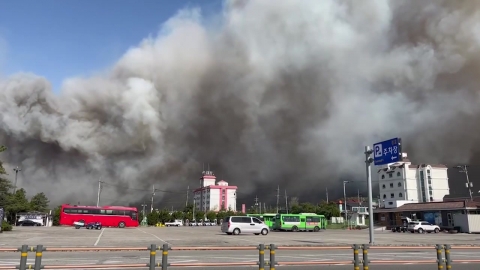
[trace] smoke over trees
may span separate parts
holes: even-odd
[[[163,24],[157,37],[144,39],[138,46],[127,51],[109,71],[89,78],[71,78],[65,84],[60,95],[54,95],[47,79],[31,74],[20,74],[0,79],[0,142],[10,148],[5,159],[7,168],[22,166],[21,181],[36,192],[44,192],[54,202],[95,202],[98,178],[110,184],[101,191],[105,204],[120,197],[122,201],[144,201],[153,184],[172,193],[156,193],[156,202],[183,203],[187,186],[196,187],[203,163],[207,161],[219,177],[239,186],[239,195],[246,196],[261,192],[266,194],[262,200],[274,202],[277,184],[293,196],[320,196],[327,186],[338,186],[342,179],[364,179],[363,146],[394,136],[401,136],[411,160],[422,162],[468,162],[478,158],[480,51],[479,1],[413,0],[344,1],[285,0],[281,1],[226,1],[221,14],[221,23],[209,28],[198,9],[185,9]]]

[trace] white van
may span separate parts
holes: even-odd
[[[262,221],[257,218],[253,217],[239,216],[231,216],[224,219],[221,227],[221,231],[230,235],[232,234],[237,235],[241,233],[252,233],[256,235],[263,234],[261,235],[266,235],[269,233],[269,229],[267,225],[265,225]]]

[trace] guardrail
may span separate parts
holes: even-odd
[[[450,253],[452,249],[452,245],[435,245],[435,248],[437,256],[436,260],[412,260],[408,261],[400,260],[369,260],[368,255],[370,250],[380,249],[405,250],[432,249],[432,247],[406,247],[357,245],[336,247],[322,246],[299,247],[285,246],[278,247],[274,244],[267,245],[261,244],[257,246],[217,247],[172,247],[165,243],[160,247],[154,244],[147,247],[98,247],[94,248],[80,247],[61,247],[45,248],[42,244],[35,247],[31,247],[24,245],[20,248],[0,248],[0,252],[20,252],[20,263],[16,266],[11,265],[5,266],[0,265],[0,269],[4,270],[19,269],[21,270],[32,269],[38,270],[43,269],[80,269],[138,268],[159,269],[166,270],[170,267],[231,266],[258,266],[259,270],[263,270],[268,267],[272,270],[277,266],[327,265],[338,264],[352,264],[355,270],[359,270],[361,264],[365,270],[369,269],[369,265],[382,264],[435,264],[442,270],[445,264],[447,269],[452,269],[452,262],[461,263],[480,263],[480,260],[452,260]],[[77,252],[81,251],[85,252],[102,251],[150,251],[149,263],[125,264],[70,265],[42,265],[43,252]],[[230,262],[218,263],[214,262],[194,263],[168,263],[168,256],[170,250],[183,251],[196,251],[219,250],[225,251],[240,250],[258,250],[258,262]],[[353,260],[335,261],[310,261],[306,262],[296,261],[276,261],[276,250],[340,250],[344,249],[353,249]],[[27,264],[28,252],[35,252],[35,260],[34,264]],[[480,246],[455,246],[454,249],[480,249]],[[161,249],[161,262],[157,262],[157,251]],[[269,255],[269,259],[265,260],[265,251]],[[443,257],[442,251],[444,251],[445,257]],[[360,253],[364,253],[361,259]]]

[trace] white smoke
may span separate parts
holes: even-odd
[[[229,1],[225,3],[220,27],[204,27],[200,9],[184,9],[163,25],[158,37],[146,39],[130,50],[107,72],[91,78],[71,78],[65,84],[59,97],[52,94],[50,85],[45,79],[29,74],[19,74],[0,81],[0,141],[10,147],[5,157],[8,164],[22,166],[22,184],[30,190],[45,191],[56,202],[83,200],[91,202],[95,199],[97,179],[121,186],[104,190],[105,196],[134,202],[143,200],[149,193],[133,189],[151,189],[151,185],[179,193],[168,197],[172,203],[183,203],[186,186],[196,187],[203,162],[211,162],[211,168],[231,183],[240,186],[240,194],[254,194],[278,185],[295,195],[316,195],[327,186],[336,186],[341,178],[364,179],[363,146],[391,137],[402,136],[410,157],[419,162],[467,162],[478,153],[478,133],[480,65],[480,1],[354,1],[304,0],[258,1]],[[157,199],[168,194],[159,193]]]

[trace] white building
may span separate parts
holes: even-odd
[[[393,163],[382,167],[377,171],[379,186],[379,190],[381,206],[387,208],[395,208],[407,203],[442,201],[444,196],[449,194],[449,189],[447,171],[446,165],[430,165],[428,164],[414,165],[406,158],[406,153],[403,153],[404,157],[401,162]]]
[[[213,211],[228,210],[237,211],[236,206],[236,196],[237,186],[229,186],[227,182],[223,180],[216,182],[216,178],[212,171],[204,171],[200,180],[200,185],[201,187],[193,191],[194,195],[194,206],[197,211]]]

